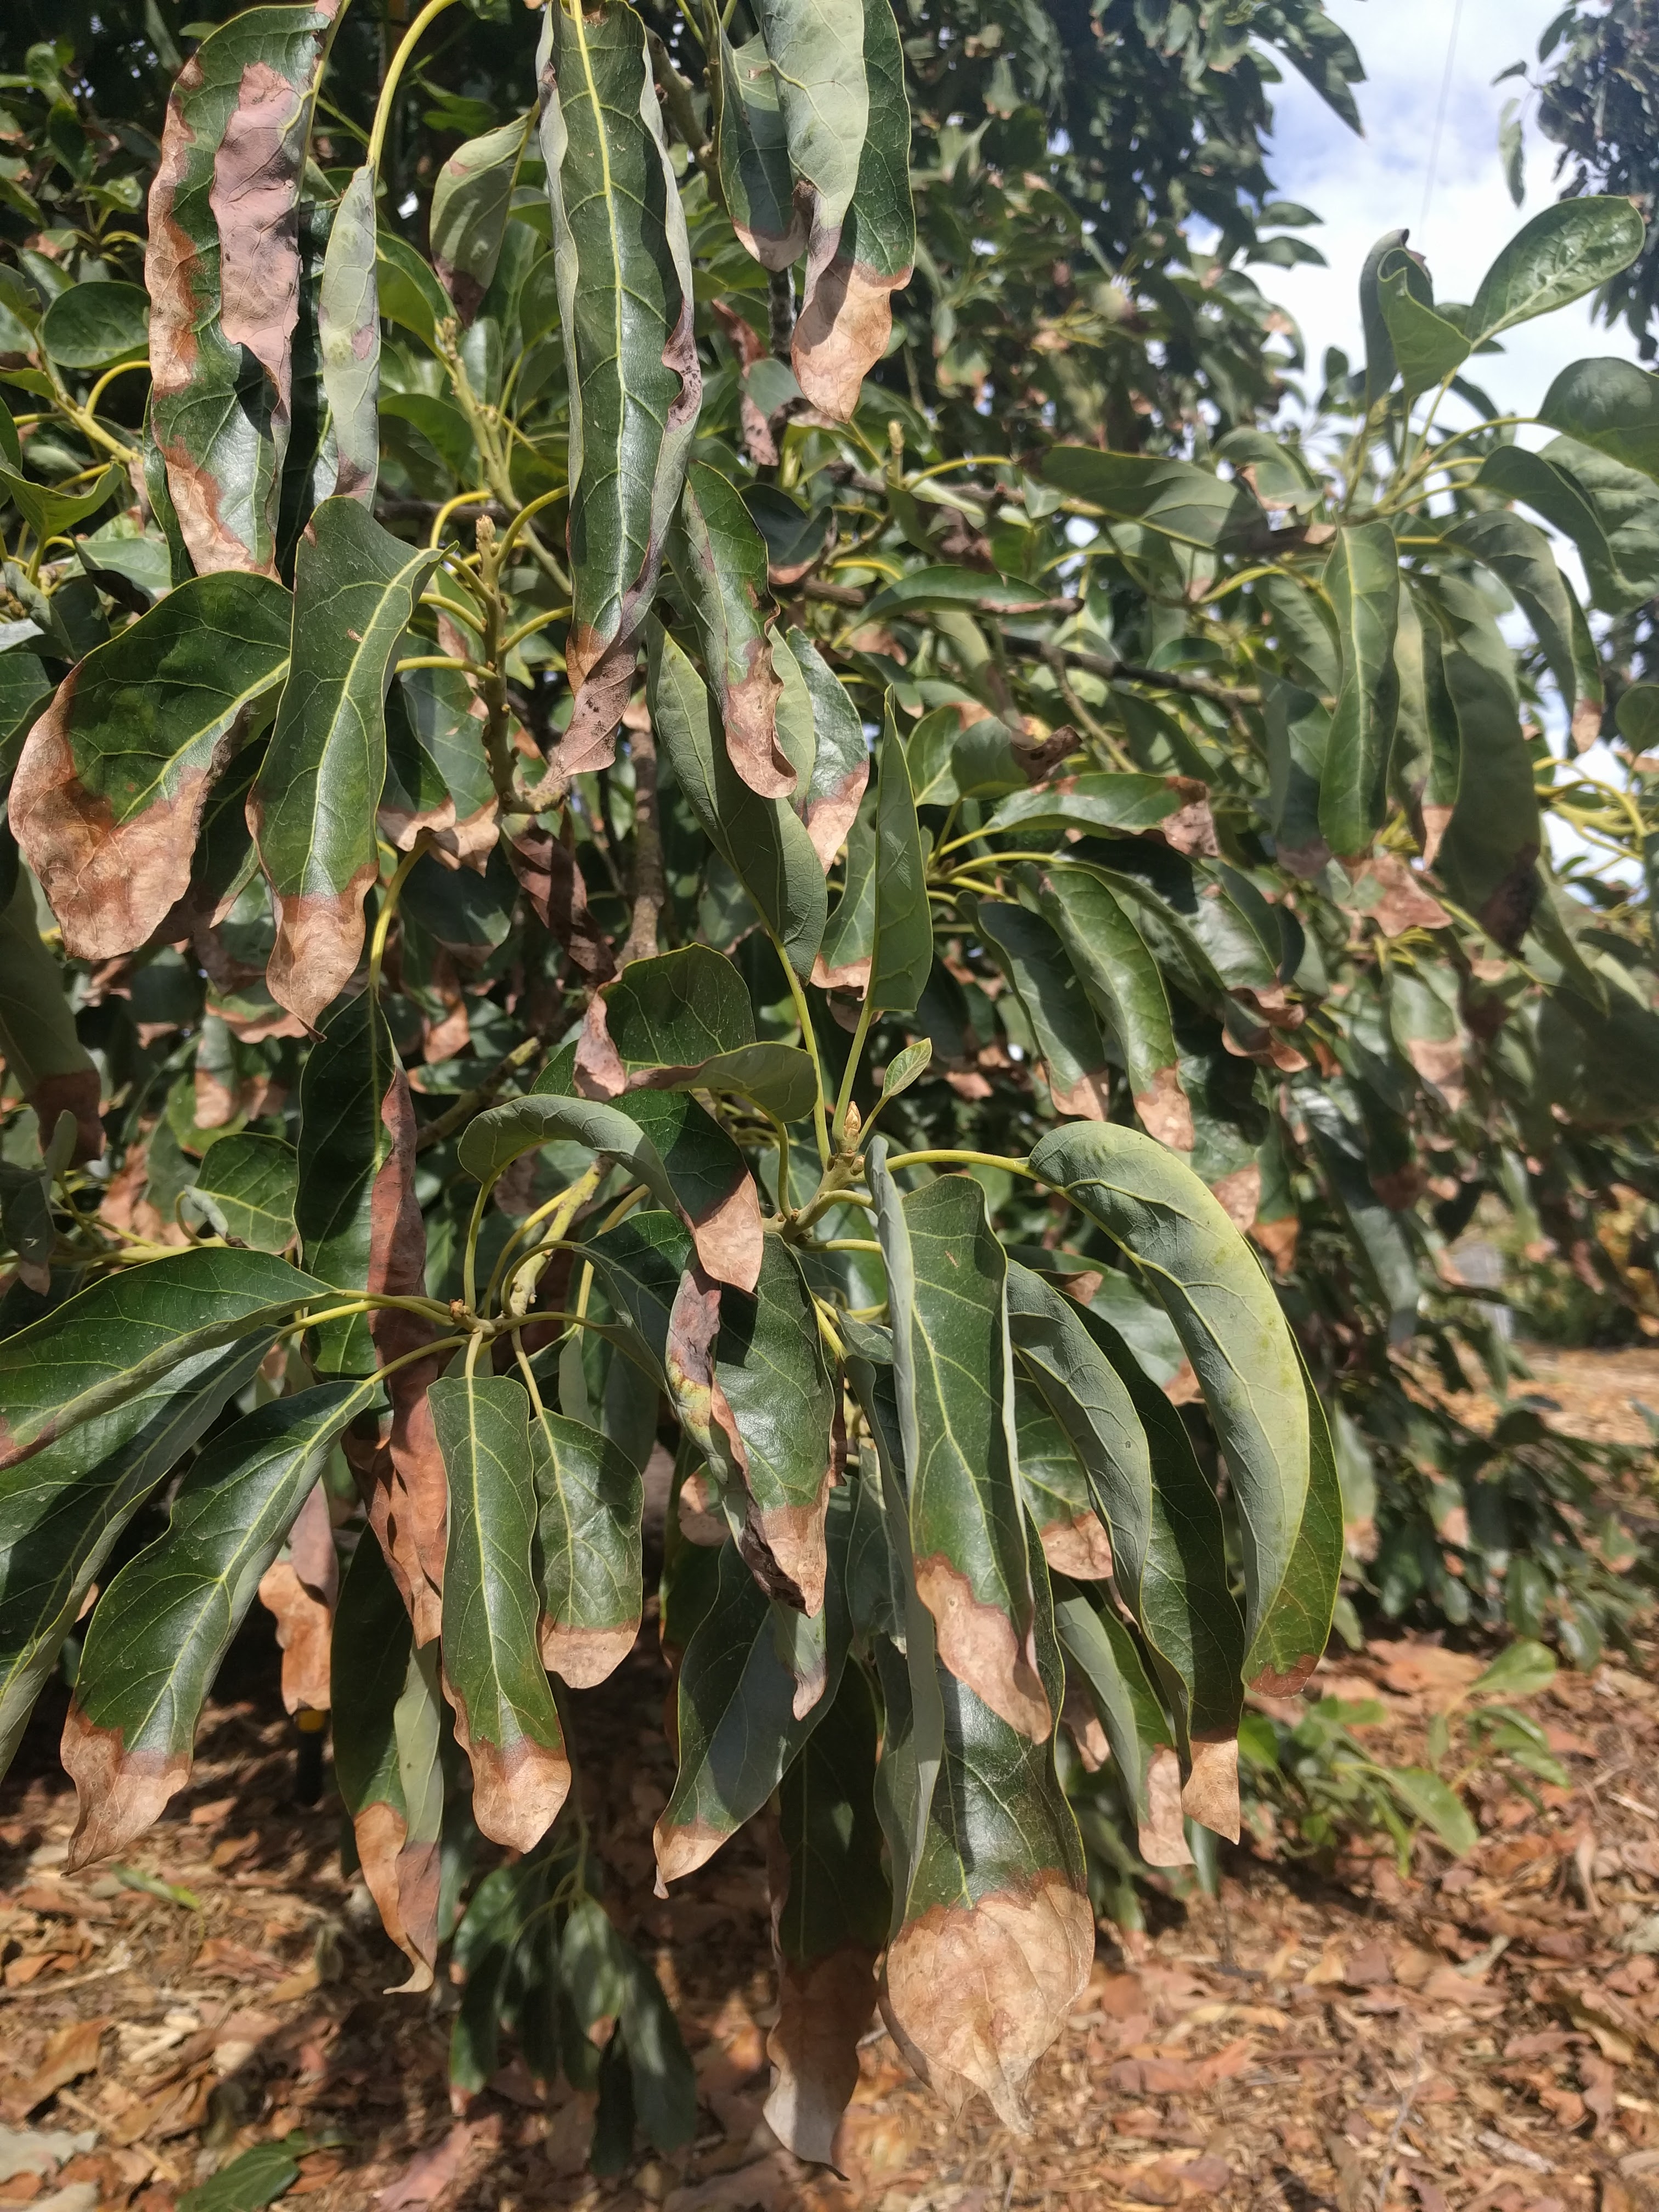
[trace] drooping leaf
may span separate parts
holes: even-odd
[[[1646,234],[1643,218],[1627,199],[1613,196],[1589,196],[1556,202],[1540,210],[1503,247],[1482,279],[1468,314],[1468,334],[1474,345],[1515,325],[1554,311],[1586,295],[1630,264],[1641,251]]]
[[[1561,437],[1537,454],[1513,446],[1500,446],[1485,458],[1475,485],[1523,501],[1573,541],[1583,559],[1594,604],[1609,611],[1622,611],[1659,590],[1659,514],[1651,485],[1641,473],[1576,439]]]
[[[556,1138],[580,1144],[624,1168],[691,1229],[702,1265],[715,1279],[751,1291],[760,1271],[763,1237],[757,1193],[738,1149],[704,1110],[684,1094],[642,1091],[629,1095],[629,1110],[588,1100],[533,1094],[481,1114],[468,1127],[459,1147],[461,1166],[481,1181],[498,1176],[515,1158]]]
[[[626,1656],[637,1635],[641,1611],[641,1528],[644,1497],[639,1473],[613,1443],[587,1425],[532,1406],[528,1434],[538,1507],[533,1572],[540,1602],[539,1648],[543,1666],[577,1689],[603,1681]]]
[[[813,764],[805,792],[796,793],[796,805],[824,872],[828,872],[859,811],[870,775],[870,752],[860,717],[848,695],[811,640],[799,627],[791,627],[785,640],[788,652],[799,670],[810,707],[813,732]]]
[[[1572,589],[1563,577],[1544,533],[1522,517],[1504,510],[1462,517],[1447,533],[1449,541],[1469,552],[1504,581],[1524,611],[1571,718],[1577,702],[1578,667]]]
[[[0,1771],[9,1764],[32,1709],[108,1553],[137,1509],[216,1419],[224,1404],[250,1380],[269,1346],[265,1337],[256,1337],[250,1346],[196,1352],[168,1364],[138,1393],[89,1419],[0,1478]]]
[[[1056,1113],[1097,1121],[1108,1117],[1111,1079],[1098,1026],[1078,976],[1054,927],[1021,907],[1009,902],[981,901],[975,909],[975,922],[1012,988],[1036,1038]]]
[[[379,827],[400,850],[408,851],[423,830],[441,854],[483,874],[497,844],[498,801],[482,738],[487,711],[460,670],[408,668],[396,677],[386,698],[387,773],[379,807]]]
[[[694,1632],[680,1667],[677,1692],[679,1766],[673,1790],[653,1832],[659,1891],[702,1866],[765,1802],[805,1741],[832,1706],[847,1656],[849,1631],[840,1564],[845,1554],[850,1502],[837,1492],[830,1504],[830,1543],[832,1559],[822,1612],[814,1622],[763,1595],[734,1545],[721,1549],[714,1603]],[[808,1672],[818,1693],[803,1706],[800,1685]],[[803,1648],[811,1653],[812,1667],[803,1667]]]
[[[113,464],[100,475],[89,489],[80,493],[61,491],[39,483],[0,465],[0,495],[18,509],[40,543],[63,533],[96,513],[125,484],[125,472]],[[44,599],[40,603],[50,623],[60,624],[62,615]]]
[[[1107,1606],[1098,1607],[1079,1592],[1055,1599],[1055,1628],[1069,1666],[1081,1672],[1136,1819],[1139,1853],[1150,1866],[1184,1866],[1193,1862],[1183,1831],[1180,1773],[1168,1723],[1130,1632]]]
[[[463,327],[472,323],[493,279],[501,253],[515,185],[528,138],[531,118],[527,114],[459,146],[441,165],[433,186],[428,235],[433,267],[455,304]]]
[[[1265,1675],[1300,1686],[1322,1652],[1339,1561],[1309,1560],[1298,1547],[1313,1498],[1307,1393],[1293,1338],[1255,1257],[1210,1193],[1172,1154],[1137,1133],[1106,1125],[1073,1125],[1043,1138],[1030,1156],[1034,1171],[1065,1192],[1118,1243],[1144,1285],[1166,1309],[1200,1383],[1227,1462],[1243,1525],[1246,1594],[1247,1681],[1267,1688]],[[1257,1656],[1279,1638],[1274,1623],[1282,1613],[1310,1633],[1287,1665],[1277,1662],[1264,1670]]]
[[[857,410],[863,379],[884,356],[891,337],[891,295],[908,283],[916,256],[916,229],[909,183],[911,124],[900,36],[890,0],[863,0],[863,63],[868,111],[853,192],[833,254],[821,267],[809,261],[809,284],[792,337],[792,360],[798,382],[811,404],[839,421],[850,422]]]
[[[1436,312],[1426,272],[1403,247],[1387,256],[1379,275],[1379,301],[1406,393],[1415,396],[1450,377],[1469,356],[1470,343],[1458,325]]]
[[[192,1356],[263,1333],[265,1341],[296,1310],[325,1292],[325,1285],[272,1255],[207,1248],[115,1270],[0,1343],[0,1467],[27,1458],[79,1425],[137,1395]]]
[[[827,919],[811,970],[811,981],[824,989],[855,989],[861,994],[867,988],[874,941],[878,854],[876,792],[866,789],[847,839],[843,880],[835,908]]]
[[[819,1339],[816,1314],[796,1258],[780,1237],[768,1236],[753,1296],[728,1291],[721,1297],[714,1373],[731,1413],[748,1501],[743,1549],[752,1571],[771,1595],[815,1616],[823,1606],[828,1562],[825,1527],[834,1460],[832,1428],[839,1401]]]
[[[472,1765],[474,1819],[483,1835],[523,1852],[531,1850],[550,1826],[569,1790],[570,1770],[557,1712],[538,1652],[539,1601],[531,1571],[538,1501],[528,1426],[530,1401],[515,1379],[468,1374],[440,1379],[430,1387],[433,1419],[448,1480],[449,1513],[443,1591],[443,1689],[455,1715],[456,1735]]]
[[[316,1476],[320,1457],[347,1420],[370,1401],[376,1384],[329,1382],[260,1407],[235,1423],[199,1455],[173,1501],[167,1529],[125,1565],[97,1603],[86,1637],[62,1745],[62,1759],[77,1790],[77,1817],[70,1859],[76,1867],[119,1850],[149,1826],[189,1778],[195,1730],[204,1700],[237,1629]]]
[[[1243,1628],[1226,1578],[1224,1539],[1216,1496],[1199,1468],[1179,1415],[1109,1330],[1017,1263],[1010,1268],[1010,1326],[1021,1365],[1072,1443],[1111,1539],[1114,1583],[1144,1636],[1176,1716],[1194,1816],[1236,1838],[1239,1825],[1235,1753],[1244,1648]]]
[[[1539,409],[1539,419],[1583,445],[1595,448],[1620,464],[1650,477],[1659,476],[1659,379],[1630,362],[1604,356],[1574,362],[1555,379]]]
[[[407,1611],[378,1544],[371,1537],[359,1543],[342,1586],[333,1627],[332,1671],[352,1688],[333,1713],[332,1726],[335,1778],[353,1826],[362,1875],[390,1939],[408,1956],[412,1972],[401,1989],[410,1995],[430,1987],[437,1947],[439,1841],[444,1788],[439,1766],[440,1709],[435,1651],[415,1652]]]
[[[778,740],[777,717],[781,685],[775,671],[766,620],[769,611],[766,546],[734,485],[706,463],[693,461],[687,471],[673,545],[674,569],[691,609],[723,728],[727,755],[744,783],[765,799],[786,798],[796,789],[796,771]]]
[[[291,607],[288,593],[264,575],[229,574],[192,578],[85,659],[62,684],[27,739],[12,786],[9,820],[64,929],[66,947],[78,957],[101,960],[132,951],[146,940],[187,889],[197,832],[210,789],[244,733],[248,708],[282,681],[288,667]]]
[[[768,269],[787,270],[805,249],[808,226],[804,212],[796,205],[776,76],[761,34],[734,48],[722,27],[717,58],[720,88],[716,152],[724,198],[732,224],[747,252]]]
[[[889,1946],[883,1974],[882,2011],[902,2051],[929,2084],[957,2110],[974,2087],[984,2092],[1006,2125],[1025,2125],[1022,2092],[1031,2067],[1053,2041],[1088,1978],[1094,1954],[1093,1916],[1087,1899],[1080,1838],[1054,1771],[1048,1733],[1034,1741],[1001,1721],[966,1685],[942,1667],[939,1676],[945,1714],[942,1764],[932,1794],[923,1846],[900,1900],[901,1923]],[[1044,1701],[1059,1711],[1063,1679],[1046,1590],[1036,1618]]]
[[[873,1010],[908,1012],[918,1005],[932,969],[933,953],[932,918],[927,894],[925,859],[904,750],[897,732],[890,693],[884,711],[883,735],[876,752],[877,785],[873,825],[876,849],[873,935],[866,1000]]]
[[[1010,1726],[1037,1742],[1048,1740],[1054,1720],[1036,1670],[1033,1623],[1036,1607],[1018,1492],[1012,1367],[1007,1335],[1006,1255],[987,1222],[983,1192],[971,1178],[947,1175],[901,1198],[884,1167],[885,1141],[877,1138],[869,1150],[869,1173],[886,1270],[916,1587],[934,1620],[939,1661]]]
[[[328,411],[337,460],[332,492],[372,506],[380,459],[378,405],[380,352],[374,173],[365,166],[354,172],[334,209],[318,293],[317,319],[322,390]]]
[[[380,1005],[366,994],[335,1007],[301,1069],[295,1219],[307,1262],[343,1297],[368,1292],[391,1297],[422,1297],[425,1291],[425,1231],[415,1190],[416,1131],[408,1083]],[[422,1360],[399,1367],[387,1382],[392,1419],[386,1436],[350,1434],[347,1443],[372,1523],[411,1612],[418,1645],[437,1635],[445,1549],[445,1484],[427,1390],[438,1363]],[[325,1322],[313,1333],[311,1358],[318,1372],[362,1375],[416,1348],[434,1334],[428,1322],[399,1308],[385,1308]]]
[[[1114,1565],[1108,1533],[1094,1507],[1085,1471],[1066,1433],[1024,1376],[1017,1359],[1015,1401],[1021,1492],[1050,1571],[1079,1580],[1110,1578]]]
[[[264,1251],[283,1253],[295,1238],[298,1164],[294,1148],[280,1139],[250,1133],[223,1138],[210,1148],[189,1189],[217,1232],[233,1242]]]
[[[562,325],[569,377],[568,536],[574,602],[565,661],[576,700],[559,753],[567,773],[609,764],[652,600],[701,400],[702,376],[693,335],[693,290],[686,228],[640,18],[624,0],[608,0],[592,14],[560,8],[546,13],[538,63],[541,89],[539,146],[546,166]]]
[[[356,499],[336,496],[319,504],[298,550],[294,607],[294,653],[270,744],[249,799],[249,817],[277,908],[277,933],[266,972],[272,997],[313,1027],[349,981],[363,951],[363,898],[380,870],[374,822],[386,775],[385,696],[392,658],[440,551],[405,545],[383,529]]]
[[[863,0],[832,0],[807,12],[789,5],[787,0],[758,0],[757,20],[772,72],[796,204],[805,218],[807,269],[801,313],[811,313],[818,286],[834,261],[857,184],[871,106],[864,61],[865,29]],[[785,243],[774,240],[767,265],[787,266],[795,254],[779,261]]]
[[[1036,880],[1042,910],[1054,927],[1085,990],[1109,1021],[1123,1054],[1136,1110],[1150,1135],[1180,1150],[1191,1151],[1194,1138],[1191,1107],[1182,1086],[1178,1054],[1165,988],[1158,966],[1127,910],[1098,873],[1079,866],[1040,872]]]
[[[689,659],[666,632],[651,626],[649,693],[653,726],[688,803],[716,849],[739,879],[798,974],[808,974],[823,937],[827,904],[823,873],[807,832],[785,800],[762,799],[738,775],[715,726],[709,694]]]
[[[159,164],[150,191],[144,281],[150,301],[151,422],[179,529],[198,574],[232,568],[274,574],[276,491],[289,429],[293,339],[301,272],[295,211],[316,87],[331,29],[329,11],[259,5],[242,12],[204,38],[179,75],[168,103]]]
[[[1381,823],[1389,751],[1398,713],[1399,679],[1394,657],[1400,593],[1398,556],[1393,532],[1384,522],[1346,525],[1339,532],[1326,565],[1324,582],[1336,614],[1341,679],[1324,756],[1319,816],[1322,835],[1340,857],[1364,854]]]
[[[0,1048],[8,1070],[34,1110],[41,1132],[55,1128],[59,1112],[70,1111],[77,1123],[76,1160],[96,1159],[105,1149],[100,1117],[101,1083],[98,1067],[78,1036],[72,1011],[64,995],[63,969],[41,939],[36,916],[35,885],[27,871],[18,867],[9,896],[0,909]]]
[[[849,1662],[832,1705],[780,1784],[778,1810],[781,1851],[775,1873],[769,1863],[780,2011],[766,2046],[775,2072],[764,2115],[775,2136],[799,2159],[830,2163],[836,2127],[858,2082],[858,2047],[877,2003],[875,1961],[886,1939],[890,1902],[872,1793],[877,1751],[876,1711],[864,1669]]]

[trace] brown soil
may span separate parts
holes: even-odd
[[[611,1685],[577,1701],[582,1785],[615,1911],[678,2003],[701,2084],[700,2132],[690,2152],[600,2184],[581,2172],[590,2111],[563,2088],[544,2100],[517,2063],[464,2113],[452,2112],[444,2066],[454,1988],[415,2000],[380,1995],[402,1972],[359,1884],[339,1875],[337,1801],[294,1807],[295,1740],[277,1699],[275,1650],[264,1624],[240,1645],[204,1722],[193,1782],[130,1863],[199,1901],[199,1910],[94,1873],[62,1876],[74,1800],[53,1757],[64,1696],[48,1696],[7,1785],[0,1850],[0,2203],[161,2212],[235,2150],[301,2129],[335,2145],[307,2152],[284,2201],[384,2212],[732,2207],[814,2212],[1078,2212],[1194,2204],[1274,2212],[1644,2212],[1659,2201],[1659,1642],[1587,1676],[1560,1675],[1534,1706],[1573,1784],[1524,1795],[1488,1769],[1470,1787],[1482,1841],[1462,1863],[1420,1839],[1406,1879],[1381,1840],[1361,1844],[1327,1879],[1291,1857],[1228,1852],[1219,1898],[1153,1896],[1148,1937],[1102,1936],[1092,1984],[1031,2083],[1032,2133],[1013,2136],[978,2101],[955,2118],[910,2078],[884,2031],[872,2033],[841,2153],[847,2179],[810,2172],[773,2148],[761,2119],[771,1989],[762,1850],[743,1836],[665,1903],[653,1899],[648,1832],[672,1775],[659,1721],[665,1682],[651,1632]],[[1432,1714],[1457,1702],[1480,1660],[1403,1638],[1327,1662],[1315,1690],[1380,1698],[1386,1717],[1364,1739],[1385,1761],[1419,1760]],[[1659,1353],[1533,1356],[1534,1391],[1559,1401],[1547,1418],[1644,1443],[1634,1396],[1659,1407]]]

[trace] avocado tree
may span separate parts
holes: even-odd
[[[1006,2117],[1089,1973],[1095,1904],[1065,1780],[1102,1752],[1145,1863],[1185,1863],[1193,1827],[1237,1838],[1242,1705],[1309,1681],[1342,1597],[1551,1632],[1580,1656],[1630,1609],[1628,1539],[1592,1522],[1587,1469],[1533,1423],[1476,1438],[1422,1382],[1503,1347],[1443,1259],[1484,1194],[1570,1251],[1614,1183],[1658,1195],[1648,1135],[1659,1093],[1643,754],[1617,787],[1558,775],[1539,714],[1596,735],[1607,707],[1595,627],[1553,549],[1571,538],[1602,611],[1652,592],[1659,545],[1659,381],[1618,362],[1581,362],[1541,402],[1550,443],[1522,448],[1464,373],[1506,330],[1607,282],[1644,243],[1628,203],[1589,198],[1536,217],[1459,307],[1391,233],[1361,274],[1364,368],[1336,362],[1301,434],[1273,433],[1273,313],[1227,256],[1127,279],[1090,228],[1088,149],[1048,144],[1002,86],[973,134],[943,115],[911,145],[931,33],[876,0],[691,19],[672,50],[623,0],[542,13],[534,111],[489,118],[442,163],[418,252],[381,198],[398,91],[449,0],[428,0],[393,52],[355,167],[328,8],[256,6],[202,37],[172,88],[137,264],[130,155],[84,125],[47,50],[30,60],[46,149],[11,188],[58,212],[1,276],[5,516],[3,1224],[16,1272],[0,1308],[0,1740],[9,1753],[71,1630],[80,1640],[62,1754],[79,1797],[72,1865],[126,1848],[186,1782],[203,1697],[256,1592],[279,1616],[290,1705],[325,1712],[364,1877],[421,1990],[455,1920],[440,1865],[467,1826],[507,1851],[459,1926],[455,2083],[482,2086],[505,2021],[534,2069],[599,2089],[597,2158],[688,2139],[693,2090],[660,1990],[610,1921],[570,1793],[569,1703],[619,1665],[641,1626],[642,1471],[672,1464],[658,1625],[676,1676],[677,1782],[653,1837],[661,1884],[686,1880],[749,1821],[771,1821],[780,1999],[769,2120],[801,2156],[826,2159],[876,2004],[915,2068],[953,2102],[980,2088]],[[1350,76],[1289,5],[1257,15],[1341,99]],[[1636,689],[1618,707],[1634,757],[1650,711]],[[1144,287],[1170,341],[1131,331]]]

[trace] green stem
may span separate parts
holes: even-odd
[[[1041,1183],[1044,1180],[1032,1170],[1028,1164],[1006,1157],[973,1150],[944,1148],[922,1150],[889,1157],[885,1164],[890,1173],[904,1167],[942,1162],[948,1162],[992,1166]]]
[[[412,868],[428,848],[430,840],[428,831],[420,830],[409,850],[399,861],[383,893],[371,943],[368,975],[368,995],[371,1002],[377,998],[386,945],[402,890]]]
[[[416,17],[393,54],[380,93],[366,155],[366,164],[377,177],[398,84],[416,44],[432,21],[453,3],[454,0],[428,0]]]
[[[768,932],[778,957],[789,988],[800,1030],[802,1046],[811,1056],[815,1077],[816,1092],[813,1111],[814,1129],[822,1167],[827,1167],[832,1156],[826,1113],[823,1071],[809,1007],[799,979],[775,934]]]
[[[831,1130],[834,1145],[836,1151],[843,1149],[845,1126],[854,1083],[875,1011],[871,995],[866,989],[836,1099]]]

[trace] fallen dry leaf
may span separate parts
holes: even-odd
[[[112,2023],[106,2016],[72,2022],[50,2035],[39,2069],[21,2092],[6,2102],[9,2118],[25,2118],[58,2090],[94,2070],[98,2066],[103,2034]]]

